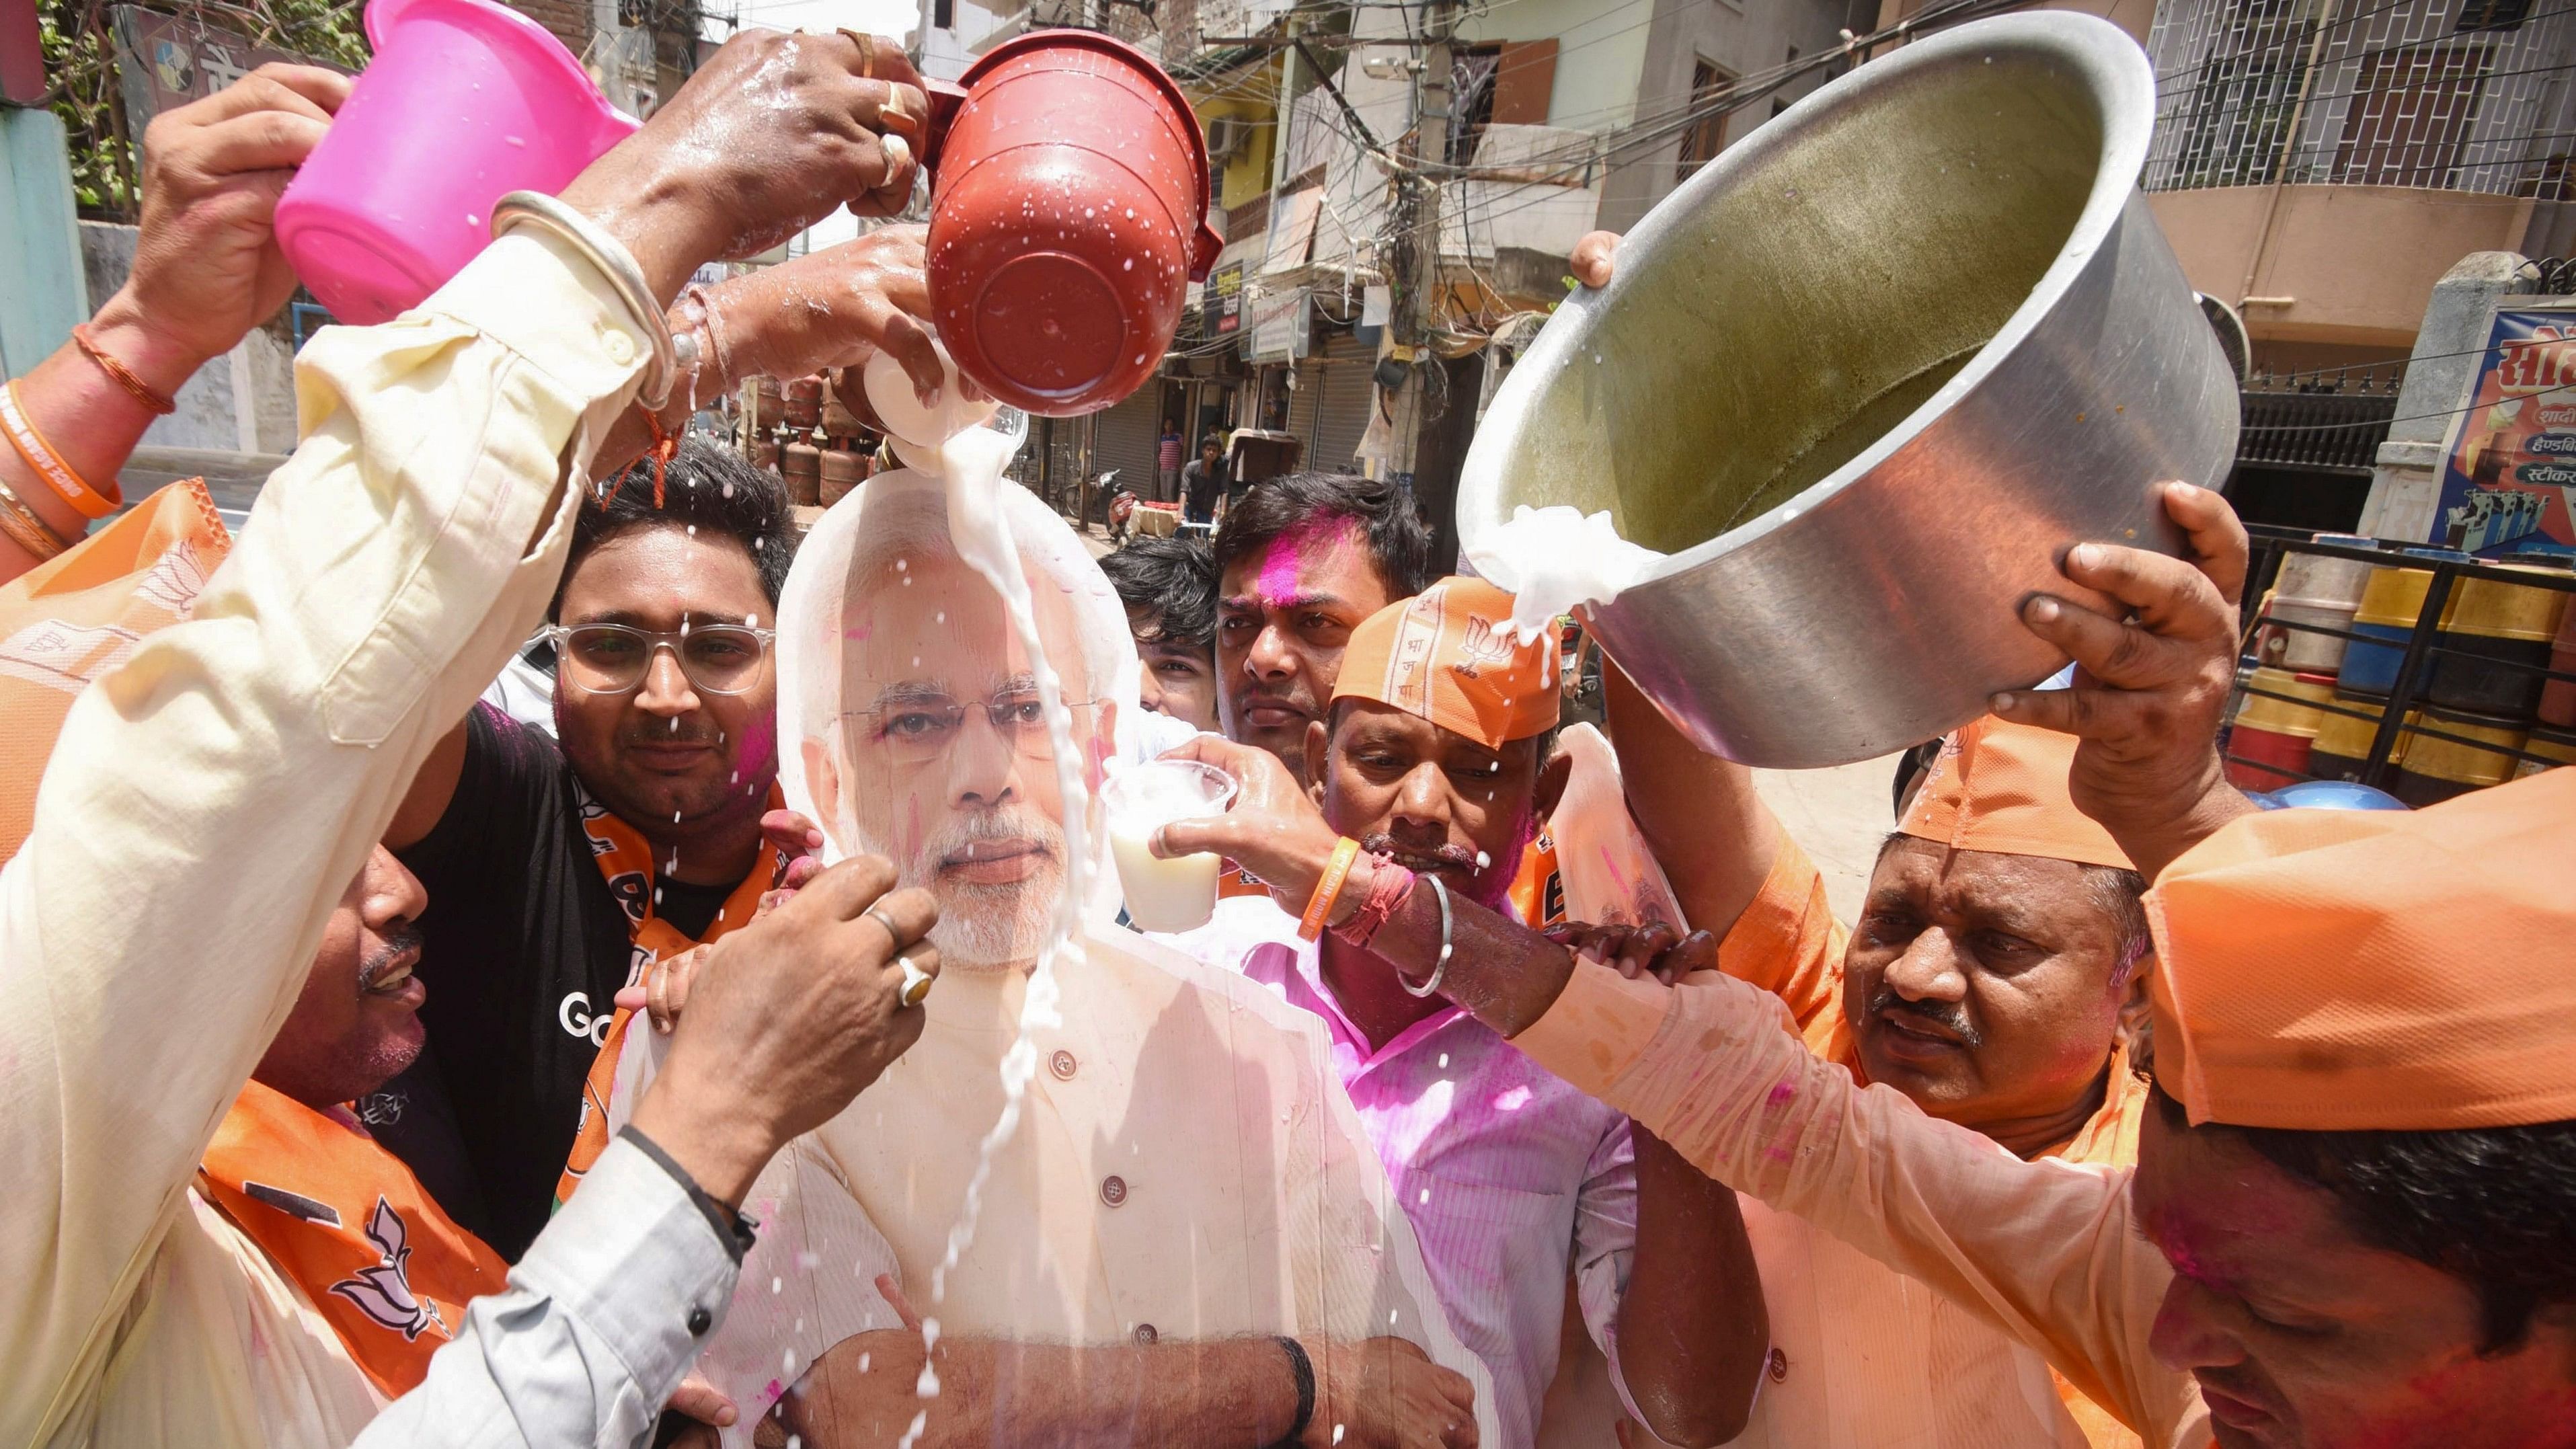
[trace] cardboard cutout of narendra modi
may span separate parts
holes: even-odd
[[[926,1442],[1103,1444],[1256,1443],[1285,1432],[1301,1399],[1336,1421],[1309,1425],[1309,1443],[1496,1443],[1482,1368],[1451,1334],[1382,1169],[1330,1068],[1321,1025],[1245,979],[1200,965],[1120,928],[1103,829],[1071,842],[1036,673],[995,592],[957,553],[942,484],[902,470],[874,478],[830,510],[801,549],[780,605],[781,782],[788,803],[819,823],[831,858],[878,853],[938,899],[940,970],[922,1040],[836,1120],[782,1152],[744,1206],[762,1225],[735,1301],[701,1366],[742,1408],[744,1428],[790,1388],[789,1419],[809,1445],[891,1443],[920,1417]],[[1076,536],[1030,493],[1005,483],[997,499],[1016,541],[1045,657],[1057,672],[1082,779],[1096,788],[1136,721],[1137,664],[1119,600]],[[991,1161],[973,1237],[943,1270],[985,1139],[1005,1106],[1001,1067],[1077,848],[1096,864],[1080,952],[1057,963],[1061,1022],[1035,1032],[1036,1065],[1016,1130]],[[610,1117],[622,1124],[667,1039],[636,1031],[622,1056]],[[923,1334],[905,1324],[903,1306],[936,1324],[937,1352],[924,1376]]]

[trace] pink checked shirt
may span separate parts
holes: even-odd
[[[1334,1067],[1404,1206],[1454,1333],[1488,1367],[1505,1446],[1532,1444],[1559,1355],[1565,1287],[1571,1271],[1585,1322],[1617,1374],[1614,1325],[1634,1246],[1636,1188],[1628,1119],[1547,1072],[1497,1034],[1454,1006],[1416,1023],[1374,1052],[1321,983],[1317,945],[1297,940],[1294,920],[1264,898],[1221,900],[1209,926],[1164,939],[1208,964],[1238,971],[1327,1022]]]

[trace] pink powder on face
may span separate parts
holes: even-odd
[[[1276,538],[1265,553],[1255,581],[1259,604],[1265,608],[1289,607],[1309,592],[1302,584],[1307,568],[1325,562],[1354,539],[1357,523],[1344,517],[1315,522]]]
[[[2176,1276],[2221,1293],[2233,1293],[2231,1280],[2212,1265],[2206,1263],[2190,1244],[2183,1240],[2183,1229],[2166,1213],[2156,1213],[2143,1223],[2145,1235],[2164,1257]]]
[[[745,727],[736,758],[736,775],[748,787],[761,788],[777,769],[777,731],[774,711],[754,714]]]

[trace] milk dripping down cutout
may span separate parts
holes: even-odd
[[[2020,623],[2020,605],[2043,590],[2100,606],[2059,572],[2067,548],[2086,540],[2180,551],[2155,490],[2166,479],[2216,486],[2233,458],[2239,407],[2234,374],[2137,185],[2153,122],[2154,76],[2144,52],[2119,28],[2087,15],[2032,11],[1975,22],[1905,45],[1811,94],[1697,171],[1622,239],[1609,285],[1570,295],[1501,385],[1471,444],[1458,487],[1459,537],[1476,570],[1546,614],[1583,604],[1593,634],[1661,709],[1703,748],[1758,767],[1812,768],[1876,757],[1935,737],[2061,668],[2066,659]]]
[[[1118,909],[1114,878],[1098,867],[1107,844],[1090,794],[1102,767],[1138,716],[1138,666],[1122,605],[1071,529],[1033,494],[1001,478],[1025,433],[984,426],[1004,410],[965,399],[944,350],[947,385],[925,406],[902,369],[880,353],[862,380],[908,467],[872,476],[827,510],[800,550],[779,600],[780,789],[788,805],[821,825],[827,864],[862,852],[912,862],[923,853],[899,818],[889,839],[862,820],[869,791],[891,791],[887,758],[937,748],[926,737],[940,724],[962,750],[979,731],[1026,728],[1010,711],[1023,696],[1036,699],[1062,820],[1052,823],[1017,807],[1040,842],[1035,866],[975,862],[985,840],[969,838],[947,853],[970,871],[1032,870],[1037,883],[1054,873],[1057,891],[1024,993],[1014,1043],[1002,1058],[1003,1108],[979,1147],[978,1165],[933,1282],[916,1287],[925,1336],[935,1344],[946,1275],[972,1243],[993,1158],[1018,1129],[1026,1088],[1038,1065],[1032,1034],[1061,1025],[1059,973],[1082,962],[1085,918],[1107,923]],[[946,961],[991,948],[958,940],[945,920],[930,936]],[[1038,623],[1041,613],[1063,628],[1052,658]],[[980,687],[998,660],[1010,665],[989,695]],[[925,1359],[921,1393],[936,1395],[937,1376]],[[952,681],[971,675],[978,685],[951,699]],[[1076,741],[1072,708],[1085,711],[1083,741]],[[883,609],[859,606],[862,595],[894,600]]]

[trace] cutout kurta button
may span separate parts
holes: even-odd
[[[1134,1341],[1141,1346],[1151,1346],[1158,1342],[1159,1334],[1155,1326],[1149,1323],[1142,1323],[1137,1326],[1133,1333]]]
[[[1128,1195],[1128,1186],[1120,1176],[1111,1175],[1103,1179],[1100,1189],[1101,1200],[1112,1208],[1122,1205]]]
[[[1069,1081],[1075,1077],[1078,1065],[1076,1057],[1069,1050],[1057,1049],[1051,1055],[1049,1061],[1050,1070],[1057,1079]]]

